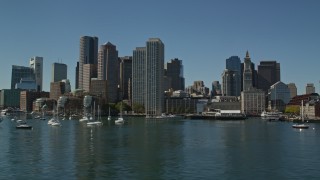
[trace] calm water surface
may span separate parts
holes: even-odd
[[[7,119],[0,124],[0,179],[134,179],[316,179],[320,178],[320,124],[312,124],[310,129],[301,131],[291,128],[292,123],[280,122],[267,122],[260,119],[250,119],[243,121],[219,121],[197,120],[166,120],[148,121],[143,118],[127,118],[127,123],[119,126],[105,120],[102,127],[89,127],[84,123],[74,120],[62,121],[62,127],[50,127],[46,121],[36,120],[27,120],[33,126],[33,130],[23,130],[15,129],[14,123]]]

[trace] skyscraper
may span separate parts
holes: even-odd
[[[248,51],[246,53],[246,57],[244,59],[244,63],[243,80],[243,91],[245,91],[249,90],[253,87],[252,84],[252,74],[251,63],[251,59],[250,59]]]
[[[121,95],[122,99],[128,99],[129,97],[129,84],[129,79],[132,79],[132,56],[126,56],[124,57],[120,57],[120,81]]]
[[[280,81],[280,63],[278,63],[275,61],[262,61],[261,61],[259,66],[258,64],[258,88],[263,90],[267,93],[270,86],[274,84],[279,81]]]
[[[98,54],[98,79],[101,80],[107,80],[108,92],[108,98],[109,102],[113,102],[113,103],[117,101],[119,92],[118,91],[119,79],[119,68],[118,55],[118,51],[116,50],[116,46],[109,42],[105,44],[100,46]]]
[[[84,89],[84,84],[90,84],[90,82],[85,82],[84,83],[84,79],[88,81],[89,80],[90,81],[91,79],[96,77],[84,77],[84,70],[83,68],[85,64],[90,64],[97,65],[98,44],[98,39],[97,37],[83,36],[81,37],[80,38],[80,45],[79,64],[79,71],[78,84],[76,81],[76,85],[77,83],[79,89]],[[93,73],[91,74],[95,74],[97,73]]]
[[[296,96],[297,96],[297,88],[295,84],[296,83],[291,83],[287,84],[287,85],[290,91],[290,98],[292,98]]]
[[[132,104],[133,106],[138,105],[145,105],[145,89],[146,69],[146,48],[144,47],[138,47],[133,51],[132,70]]]
[[[306,86],[306,94],[316,93],[315,92],[315,87],[313,83],[308,83]]]
[[[232,70],[225,69],[223,73],[222,74],[222,95],[225,96],[237,96],[236,94],[237,90],[236,81],[236,71],[232,71]]]
[[[58,63],[53,63],[52,66],[52,77],[51,82],[58,82],[64,79],[67,79],[67,66],[66,64]]]
[[[185,88],[185,81],[183,73],[183,67],[182,60],[180,60],[177,58],[173,59],[172,58],[171,62],[168,62],[166,66],[166,76],[170,78],[171,80],[171,85],[170,85],[173,90],[184,90]]]
[[[12,69],[11,82],[11,89],[15,89],[17,83],[21,83],[20,82],[22,78],[26,78],[30,79],[35,80],[35,75],[34,77],[33,69],[29,67],[20,66],[14,65],[12,65]]]
[[[241,61],[239,57],[237,56],[231,56],[230,58],[226,59],[226,69],[233,71],[234,71],[235,76],[233,81],[234,85],[231,85],[235,88],[234,92],[234,96],[240,96],[241,88]]]
[[[163,98],[163,82],[164,60],[164,45],[160,39],[158,38],[150,38],[146,43],[146,81],[145,88],[146,92],[145,107],[145,111],[147,116],[158,116],[162,114],[163,104],[164,99]]]
[[[43,77],[43,57],[39,57],[35,56],[30,59],[30,66],[33,70],[34,76],[35,76],[35,80],[37,85],[37,90],[38,92],[42,91]]]

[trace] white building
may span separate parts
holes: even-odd
[[[43,57],[41,57],[35,56],[30,59],[30,66],[33,70],[34,71],[35,79],[37,87],[37,91],[42,91],[43,77]]]

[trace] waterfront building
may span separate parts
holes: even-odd
[[[258,89],[260,89],[264,90],[267,95],[268,90],[270,87],[272,85],[279,81],[280,81],[280,63],[278,63],[275,61],[261,61],[259,66],[258,64]]]
[[[247,50],[246,54],[246,58],[245,56],[244,61],[243,78],[243,91],[246,91],[252,89],[253,85],[253,83],[251,82],[253,82],[252,78],[253,74],[251,67],[251,59],[249,55],[249,53]]]
[[[225,69],[223,73],[222,74],[222,95],[225,96],[237,96],[239,90],[236,88],[241,87],[237,85],[237,83],[241,83],[237,81],[237,75],[236,71],[232,71],[232,70]]]
[[[182,60],[177,59],[179,58],[173,58],[175,59],[171,59],[171,61],[167,63],[166,64],[166,76],[170,78],[170,88],[172,88],[174,90],[184,90],[185,88],[185,79],[183,73],[183,67]]]
[[[176,97],[169,97],[165,98],[165,107],[164,109],[166,114],[181,114],[196,113],[196,109],[199,98],[194,98],[178,97],[174,96]]]
[[[208,105],[209,105],[209,107],[210,111],[219,110],[240,110],[241,108],[241,104],[239,98],[240,97],[234,96],[216,96],[212,98]]]
[[[291,83],[287,84],[287,85],[290,91],[290,97],[291,99],[296,96],[297,96],[297,88],[295,84],[296,83]]]
[[[237,56],[231,56],[230,58],[226,59],[226,69],[234,72],[234,76],[233,79],[234,79],[232,83],[235,83],[232,85],[234,88],[233,96],[240,96],[241,88],[241,61],[239,57]],[[248,56],[248,51],[247,54]]]
[[[138,47],[133,51],[132,70],[132,105],[140,105],[144,106],[145,104],[145,93],[146,67],[146,48],[144,47]]]
[[[245,91],[242,91],[241,94],[241,112],[247,115],[260,115],[265,109],[265,95],[264,91],[259,89],[253,88],[250,89]]]
[[[88,70],[92,69],[90,65],[87,65],[85,69],[85,64],[97,65],[98,49],[98,39],[97,37],[83,36],[81,37],[80,38],[80,46],[79,63],[78,78],[76,84],[76,88],[83,89],[87,91],[89,91],[90,83],[91,78],[95,78],[97,76],[93,77],[90,77],[91,73],[88,73]]]
[[[51,82],[58,82],[64,80],[62,79],[67,79],[67,65],[62,63],[53,63],[52,66],[52,71]]]
[[[129,89],[130,91],[129,84],[129,80],[132,79],[132,56],[124,56],[126,57],[122,57],[118,58],[120,59],[120,99],[129,99]]]
[[[33,69],[29,67],[20,66],[14,65],[12,65],[12,69],[11,82],[11,89],[15,89],[17,83],[21,83],[20,82],[22,78],[26,78],[35,80],[35,75],[34,77]]]
[[[31,91],[35,91],[37,90],[37,86],[35,80],[30,78],[21,78],[20,83],[16,83],[16,85],[15,89],[27,90]]]
[[[20,108],[20,92],[23,90],[17,89],[2,89],[1,92],[0,105],[0,109],[4,109],[9,107],[13,107]]]
[[[30,68],[34,69],[33,70],[34,75],[37,86],[37,91],[41,92],[42,90],[43,84],[42,86],[43,82],[43,57],[41,57],[35,56],[30,59]]]
[[[39,92],[25,91],[21,91],[20,96],[20,110],[25,112],[29,112],[33,111],[33,107],[34,101],[39,98],[49,98],[49,92]]]
[[[101,80],[105,80],[109,82],[107,83],[108,89],[108,100],[113,103],[117,102],[119,99],[118,94],[119,96],[119,71],[118,52],[116,46],[109,42],[102,45],[100,47],[98,53],[98,79]]]
[[[285,107],[290,101],[290,91],[287,85],[280,81],[279,81],[271,86],[270,87],[268,94],[268,109],[271,110],[285,111]]]
[[[315,92],[315,87],[313,83],[308,83],[306,86],[306,94],[316,93]]]
[[[163,82],[164,70],[164,45],[162,41],[158,38],[150,38],[146,43],[146,59],[145,64],[146,71],[145,78],[146,76],[145,83],[145,112],[147,116],[161,116],[164,102]]]

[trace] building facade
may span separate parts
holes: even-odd
[[[132,70],[132,105],[136,104],[139,105],[145,105],[145,94],[146,68],[146,48],[144,47],[138,47],[133,51]]]
[[[252,77],[253,73],[251,67],[251,59],[249,55],[249,54],[248,50],[246,53],[246,57],[244,58],[244,62],[243,79],[243,91],[245,91],[249,90],[253,87],[252,80],[253,82]]]
[[[27,112],[29,112],[33,111],[33,104],[36,99],[41,98],[49,98],[49,92],[39,92],[25,91],[21,91],[20,96],[20,110]]]
[[[33,69],[29,67],[20,66],[14,65],[12,65],[12,69],[11,82],[11,89],[15,89],[17,83],[21,83],[20,82],[22,78],[26,78],[30,79],[35,80],[35,75],[34,77]]]
[[[64,83],[61,81],[57,82],[51,82],[50,85],[50,98],[53,99],[58,100],[60,96],[63,96],[61,95],[65,94],[65,83]]]
[[[37,85],[34,79],[28,78],[21,78],[21,79],[20,83],[17,83],[15,88],[18,89],[24,90],[35,91],[37,90]]]
[[[237,81],[237,76],[236,72],[231,70],[225,69],[223,73],[222,74],[222,95],[225,96],[237,96],[239,90],[237,88],[239,87],[236,82],[241,83]]]
[[[89,64],[93,65],[97,65],[98,49],[98,39],[97,37],[84,36],[80,37],[80,50],[79,59],[78,82],[75,83],[78,84],[78,89],[83,89],[89,91],[89,86],[85,87],[88,89],[84,89],[84,84],[88,85],[91,82],[84,82],[84,79],[90,81],[92,77],[87,77],[88,73],[85,74],[84,71],[84,65]],[[87,68],[86,70],[88,70],[88,65]]]
[[[306,94],[316,93],[315,92],[315,87],[313,83],[308,83],[306,86]]]
[[[247,115],[254,115],[252,116],[260,115],[265,109],[265,95],[264,91],[259,89],[253,88],[250,89],[245,91],[242,91],[241,94],[241,112],[246,114]]]
[[[234,76],[236,76],[232,79],[234,79],[233,83],[235,83],[231,86],[233,86],[235,90],[234,91],[234,95],[236,96],[240,96],[241,88],[241,61],[239,57],[237,56],[231,56],[230,58],[226,59],[226,69],[230,70],[234,72]]]
[[[284,111],[286,106],[290,101],[290,91],[287,85],[280,81],[271,86],[268,93],[268,108],[269,110],[273,110]]]
[[[183,72],[183,67],[182,60],[180,60],[177,58],[173,59],[171,59],[171,61],[166,64],[166,75],[169,79],[170,77],[170,88],[172,88],[174,90],[184,90],[185,88],[185,80]]]
[[[272,85],[279,81],[280,81],[280,63],[278,63],[275,61],[261,61],[259,66],[258,64],[258,89],[260,89],[264,90],[267,95],[268,90],[270,87]]]
[[[20,108],[20,92],[23,90],[17,89],[2,89],[0,95],[1,95],[0,100],[0,109],[4,109],[10,107]]]
[[[164,45],[159,38],[150,38],[146,43],[146,59],[145,64],[146,71],[145,78],[146,76],[145,83],[145,95],[146,99],[145,100],[145,112],[147,116],[160,116],[162,113],[164,101],[163,83],[164,69]]]
[[[116,50],[116,46],[109,42],[105,44],[100,46],[98,53],[98,79],[101,80],[107,80],[108,82],[108,101],[114,103],[118,101],[119,87],[119,68],[118,55],[118,51]]]
[[[295,84],[296,83],[290,83],[286,85],[288,86],[290,93],[290,97],[291,99],[296,96],[297,96],[297,88]]]
[[[35,56],[30,59],[30,68],[34,69],[33,70],[34,75],[37,86],[37,91],[40,92],[42,91],[43,83],[43,57],[41,57]]]
[[[119,58],[120,64],[120,99],[129,99],[129,93],[130,95],[129,89],[130,91],[129,84],[130,86],[129,80],[132,79],[132,56],[124,56],[126,57],[121,57]]]
[[[64,79],[67,79],[67,65],[62,63],[53,63],[52,66],[52,74],[51,78],[52,76],[51,82],[58,82]]]

